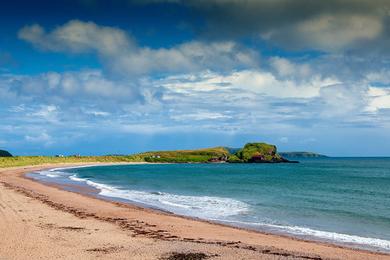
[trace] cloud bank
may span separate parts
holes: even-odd
[[[123,30],[116,28],[104,26],[99,26],[92,22],[85,22],[77,20],[72,20],[48,33],[41,26],[37,24],[26,26],[20,30],[18,34],[19,38],[28,42],[40,49],[50,51],[74,53],[85,53],[92,52],[98,55],[107,69],[114,73],[122,76],[131,75],[140,75],[150,73],[168,72],[173,73],[204,70],[206,68],[216,70],[225,70],[240,67],[253,67],[258,63],[256,53],[248,49],[242,48],[236,43],[229,41],[206,43],[195,41],[180,44],[171,48],[166,48],[152,49],[148,47],[142,47],[137,45],[135,40]]]
[[[187,133],[202,132],[210,134],[268,136],[283,144],[292,143],[296,138],[306,145],[315,143],[321,136],[333,131],[344,134],[359,132],[384,133],[390,129],[390,71],[387,58],[367,57],[371,50],[368,46],[377,46],[373,53],[387,55],[389,5],[383,1],[289,1],[285,0],[239,1],[228,0],[210,1],[183,1],[177,0],[170,3],[188,7],[205,17],[207,25],[204,30],[198,31],[198,38],[166,47],[153,48],[138,44],[136,38],[123,29],[79,20],[72,20],[62,25],[48,29],[37,24],[27,25],[19,30],[18,37],[39,51],[73,55],[88,54],[96,55],[101,63],[101,69],[83,68],[76,71],[50,71],[33,75],[0,74],[0,116],[5,123],[0,126],[0,131],[11,137],[9,141],[17,145],[20,140],[35,145],[42,143],[47,147],[105,136],[141,134],[151,136],[163,133]],[[319,50],[325,53],[313,58],[298,55],[287,57],[273,53],[264,56],[256,46],[243,43],[240,39],[248,36],[280,46],[288,50]],[[355,50],[365,50],[356,56]],[[25,135],[25,129],[29,129],[29,134]]]
[[[389,23],[390,5],[389,1],[383,0],[350,0],[340,1],[336,0],[322,1],[300,0],[291,1],[287,0],[197,0],[153,1],[142,1],[143,4],[163,2],[186,6],[206,19],[206,29],[200,29],[194,28],[200,35],[214,39],[234,39],[247,36],[256,37],[285,48],[294,50],[311,49],[329,52],[338,52],[348,50],[364,50],[370,47],[376,47],[381,53],[388,52],[390,33]]]

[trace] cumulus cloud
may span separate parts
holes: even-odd
[[[209,72],[196,75],[190,74],[185,76],[180,74],[177,78],[173,76],[161,81],[161,85],[168,89],[183,93],[208,92],[213,91],[223,93],[222,91],[235,90],[235,89],[249,93],[278,98],[308,98],[318,96],[321,88],[338,83],[337,78],[324,78],[320,75],[312,75],[304,80],[296,81],[289,79],[282,79],[270,72],[255,70],[243,70],[233,72],[229,74],[221,74]]]
[[[348,14],[326,14],[301,21],[291,25],[287,25],[283,28],[278,28],[272,29],[260,34],[264,39],[274,41],[281,43],[288,39],[290,47],[312,49],[316,49],[328,51],[338,51],[344,49],[353,49],[355,43],[373,40],[379,37],[383,30],[384,25],[381,17],[376,16]]]
[[[38,117],[44,119],[45,121],[52,122],[57,122],[58,120],[57,118],[58,110],[57,106],[53,105],[42,105],[40,109],[29,114],[28,115],[32,117]]]
[[[228,39],[243,36],[255,36],[289,49],[314,49],[332,52],[352,49],[365,45],[380,47],[388,50],[384,43],[389,42],[390,35],[388,26],[390,3],[385,0],[372,1],[368,0],[350,0],[342,1],[334,0],[322,1],[300,0],[293,1],[287,0],[249,0],[245,1],[233,0],[177,0],[172,3],[184,5],[205,18],[207,22],[207,28],[199,32],[204,36],[220,39]],[[148,1],[152,3],[159,2],[171,2],[173,1]]]
[[[328,15],[322,15],[311,20],[305,21],[297,25],[297,29],[302,35],[310,35],[312,36],[308,39],[313,41],[308,43],[308,47],[312,44],[326,50],[328,45],[332,48],[339,49],[352,43],[358,40],[369,40],[377,38],[380,34],[382,32],[383,26],[381,19],[375,16],[355,15],[340,15],[336,16]]]
[[[68,138],[78,141],[85,135],[93,136],[97,135],[132,134],[154,135],[164,133],[189,133],[193,131],[206,131],[210,133],[247,134],[260,135],[267,133],[277,136],[275,141],[285,144],[295,142],[294,134],[307,133],[308,129],[325,127],[331,125],[335,128],[352,126],[377,127],[385,127],[390,124],[388,114],[383,114],[389,107],[388,98],[390,94],[386,88],[370,86],[374,83],[369,81],[346,83],[335,77],[326,77],[311,69],[305,78],[295,79],[287,72],[291,69],[282,69],[281,71],[239,70],[228,73],[206,71],[175,75],[159,78],[148,78],[139,83],[150,87],[150,93],[158,91],[157,99],[152,94],[142,102],[132,102],[115,95],[107,96],[106,92],[89,92],[87,81],[100,74],[96,71],[81,72],[47,73],[35,76],[26,76],[14,75],[0,76],[0,81],[15,82],[15,86],[7,84],[9,91],[15,91],[16,98],[8,100],[9,104],[2,104],[7,110],[0,110],[0,116],[6,124],[0,125],[0,131],[14,135],[16,141],[21,139],[37,145],[41,143],[51,146],[67,142]],[[40,87],[35,93],[26,90],[23,84]],[[122,85],[121,81],[109,80],[114,85]],[[289,60],[282,60],[282,64],[296,64]],[[43,87],[30,81],[45,82]],[[69,78],[73,78],[78,84],[71,84]],[[31,129],[28,136],[24,133],[26,128]],[[50,133],[62,133],[54,136]]]
[[[58,27],[50,33],[47,33],[44,28],[37,24],[23,27],[18,34],[19,38],[32,43],[37,47],[45,50],[56,51],[66,51],[80,53],[90,51],[95,51],[104,55],[112,55],[124,49],[129,49],[133,48],[134,42],[124,31],[113,27],[99,26],[92,22],[83,22],[76,20],[71,20],[63,26]]]
[[[232,118],[231,116],[227,115],[225,115],[219,112],[203,111],[199,111],[195,113],[184,113],[175,115],[175,114],[171,116],[171,118],[178,121],[182,121],[197,120],[197,121],[204,120],[215,120],[228,119]]]
[[[59,129],[69,131],[63,136],[75,136],[73,132],[88,133],[112,131],[124,134],[133,133],[153,134],[186,131],[206,131],[255,134],[270,132],[278,135],[277,140],[282,143],[292,143],[293,137],[286,135],[286,131],[301,133],[314,126],[348,126],[381,127],[389,125],[390,93],[388,89],[390,73],[386,69],[376,70],[364,65],[367,60],[357,57],[355,62],[341,54],[324,55],[316,60],[287,58],[282,56],[264,57],[260,66],[258,53],[231,41],[227,38],[215,41],[192,41],[167,48],[152,48],[137,45],[136,40],[122,29],[74,20],[49,31],[38,25],[26,26],[19,31],[19,37],[43,51],[74,53],[95,53],[104,65],[101,70],[84,69],[79,71],[49,72],[36,75],[0,75],[0,97],[8,111],[0,111],[0,115],[12,131],[18,133],[25,141],[53,144],[59,140],[49,135]],[[332,52],[336,52],[362,42],[374,41],[387,31],[381,16],[375,16],[372,8],[365,15],[359,11],[348,13],[346,8],[332,13],[321,4],[319,10],[292,17],[260,24],[265,18],[260,15],[244,34],[251,33],[270,41],[284,44],[284,37],[289,37],[291,47],[303,48],[312,47]],[[292,1],[268,1],[234,1],[216,1],[209,4],[192,2],[190,6],[206,13],[210,10],[218,10],[223,19],[228,10],[233,34],[239,18],[243,18],[232,6],[240,7],[245,16],[241,28],[246,31],[245,23],[254,20],[251,10],[258,11],[259,6],[276,13],[270,6],[291,6]],[[27,136],[16,126],[25,124],[37,130]],[[225,27],[208,17],[209,26]]]
[[[66,98],[73,99],[79,99],[95,97],[96,98],[108,98],[118,100],[124,100],[128,102],[133,102],[142,99],[139,89],[132,84],[121,80],[113,80],[105,77],[101,71],[97,70],[86,70],[77,72],[66,72],[62,73],[52,72],[45,73],[34,76],[18,75],[6,75],[0,78],[0,83],[4,92],[3,96],[7,96],[17,98],[38,98],[42,100],[49,99],[62,99]]]
[[[370,100],[370,101],[369,105],[366,110],[370,112],[376,112],[383,109],[390,109],[390,89],[388,88],[373,87],[369,87],[369,92],[368,92]]]
[[[326,87],[322,88],[320,91],[319,99],[321,110],[321,116],[325,118],[334,118],[338,116],[347,116],[351,118],[363,112],[369,103],[369,99],[367,98],[368,88],[363,85],[336,84]]]
[[[154,49],[146,47],[141,47],[136,44],[134,39],[124,31],[117,28],[98,25],[92,22],[85,22],[77,20],[72,20],[48,33],[41,26],[37,24],[26,26],[19,31],[19,38],[31,43],[38,48],[43,50],[75,53],[94,52],[100,57],[107,70],[123,76],[145,74],[153,72],[160,72],[164,73],[168,72],[199,71],[207,68],[215,70],[219,70],[230,69],[238,67],[252,67],[257,66],[258,62],[257,54],[253,51],[244,48],[231,41],[223,41],[208,43],[196,41],[180,44],[171,48],[162,48]]]
[[[47,132],[43,132],[39,134],[34,136],[28,135],[25,136],[25,140],[29,142],[36,143],[41,143],[46,146],[52,145],[54,142],[52,136],[50,136]]]

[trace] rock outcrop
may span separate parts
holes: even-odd
[[[264,143],[247,143],[243,148],[237,151],[234,155],[229,158],[229,162],[235,163],[239,162],[244,163],[272,163],[293,162],[284,158],[277,153],[277,149],[275,145]]]

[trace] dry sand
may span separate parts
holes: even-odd
[[[206,254],[208,259],[390,259],[390,255],[346,248],[324,243],[305,241],[282,236],[260,233],[181,217],[148,209],[98,199],[48,186],[23,177],[25,173],[45,168],[77,165],[56,165],[40,166],[0,169],[0,260],[7,259],[166,259],[183,259],[176,253],[193,254],[191,259],[202,259]]]

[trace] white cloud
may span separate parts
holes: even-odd
[[[132,84],[125,80],[113,80],[105,77],[101,71],[97,70],[85,70],[77,72],[65,72],[61,74],[52,72],[45,73],[34,76],[7,75],[0,78],[0,84],[5,86],[3,90],[6,91],[2,96],[15,94],[15,98],[19,95],[18,99],[22,97],[30,98],[34,96],[42,100],[49,98],[51,99],[56,97],[60,99],[69,98],[79,99],[95,97],[121,100],[125,100],[129,102],[134,102],[140,98],[140,90],[137,85]]]
[[[57,106],[53,105],[48,105],[46,106],[42,105],[40,109],[29,114],[29,116],[42,118],[43,119],[50,122],[57,122],[58,120],[57,118],[58,110]]]
[[[382,109],[390,109],[390,89],[386,88],[373,87],[369,87],[369,91],[368,93],[370,97],[370,101],[369,106],[365,109],[369,112],[375,112]]]
[[[0,115],[3,120],[13,127],[11,132],[18,133],[27,141],[46,140],[50,144],[49,133],[71,131],[63,136],[73,136],[73,131],[82,133],[93,132],[103,124],[107,130],[99,129],[98,131],[111,131],[123,133],[140,133],[149,134],[187,131],[206,131],[259,134],[269,131],[276,135],[275,140],[285,135],[285,131],[308,129],[312,126],[331,125],[386,125],[386,115],[381,111],[389,107],[388,92],[386,88],[372,87],[370,81],[385,80],[385,76],[370,76],[359,82],[346,83],[341,79],[334,76],[323,76],[319,70],[304,63],[297,63],[276,56],[271,59],[271,70],[249,69],[222,72],[207,70],[183,74],[181,73],[159,78],[147,77],[138,78],[132,81],[109,77],[97,70],[58,73],[50,72],[34,76],[12,75],[0,75],[0,88],[7,91],[6,97],[0,97],[10,105]],[[22,125],[34,126],[36,130],[25,138]],[[42,132],[41,125],[44,125],[48,132]],[[56,143],[60,141],[56,135]],[[383,116],[379,121],[378,115]]]
[[[85,114],[90,115],[102,117],[106,117],[111,115],[111,113],[104,111],[89,109],[86,108],[84,111]]]
[[[280,140],[279,141],[282,143],[288,143],[289,139],[288,137],[282,137],[278,139]]]
[[[321,118],[333,118],[339,116],[343,118],[345,116],[351,119],[363,112],[366,108],[368,106],[369,100],[367,96],[368,90],[367,86],[361,85],[340,84],[336,84],[321,89],[320,96]]]
[[[43,27],[37,24],[23,27],[18,34],[19,38],[27,41],[44,50],[57,51],[66,51],[78,53],[85,52],[95,51],[103,55],[114,55],[124,49],[131,49],[134,41],[123,31],[113,27],[99,26],[92,22],[83,22],[76,20],[71,20],[63,26],[58,27],[50,33],[46,33]]]
[[[384,68],[377,71],[370,72],[365,75],[364,82],[369,85],[368,94],[370,98],[370,103],[366,110],[366,111],[371,112],[376,112],[382,109],[390,109],[390,70]]]
[[[380,109],[390,109],[390,92],[389,94],[373,98],[368,109],[370,111],[376,111]]]
[[[365,51],[369,48],[373,48],[388,55],[389,36],[388,23],[388,14],[390,10],[389,1],[383,0],[372,1],[368,0],[347,0],[339,1],[335,0],[321,1],[299,0],[271,0],[186,0],[177,2],[195,10],[206,19],[206,25],[201,31],[201,35],[206,35],[221,39],[227,39],[259,35],[263,39],[267,40],[271,46],[276,44],[285,48],[302,50],[311,49],[320,50],[328,52],[341,52],[356,49]]]
[[[26,109],[25,104],[21,104],[19,105],[11,106],[11,108],[7,111],[12,112],[16,112],[16,113],[25,111]]]
[[[291,76],[297,78],[304,78],[309,77],[312,72],[309,65],[307,64],[298,64],[294,63],[287,59],[279,57],[272,57],[270,60],[270,64],[276,71],[280,76],[285,77]]]
[[[371,40],[377,38],[381,33],[383,29],[382,18],[378,16],[361,15],[353,14],[342,14],[324,14],[301,22],[293,26],[291,29],[306,42],[306,47],[314,47],[325,50],[339,50],[344,48],[350,46],[357,41],[362,40]]]
[[[26,141],[34,143],[40,143],[46,146],[52,145],[54,142],[53,138],[47,132],[43,132],[41,133],[33,136],[29,135],[26,135],[25,138]]]
[[[372,71],[366,74],[365,77],[365,78],[368,83],[372,82],[377,83],[381,83],[381,84],[390,86],[390,69],[384,68],[383,69],[376,71]]]
[[[115,27],[100,26],[92,22],[85,22],[77,20],[72,20],[48,33],[39,25],[34,25],[26,26],[19,31],[19,38],[29,42],[42,50],[79,53],[88,52],[94,52],[98,54],[106,68],[110,71],[125,76],[155,72],[169,72],[196,71],[204,70],[205,68],[214,69],[229,69],[241,66],[250,67],[258,66],[257,54],[253,51],[245,49],[230,41],[220,42],[206,43],[194,41],[178,45],[171,48],[165,48],[153,49],[146,47],[137,46],[134,40],[124,31]],[[55,83],[57,79],[52,79]]]
[[[334,78],[323,78],[319,75],[314,75],[299,82],[289,79],[280,79],[270,72],[255,70],[244,70],[233,72],[227,75],[209,72],[195,75],[194,74],[182,75],[177,78],[172,76],[162,81],[161,85],[169,89],[178,93],[189,93],[202,91],[207,92],[212,91],[238,89],[245,92],[280,98],[309,98],[319,96],[321,88],[338,83],[340,82]]]
[[[217,112],[205,111],[200,111],[196,113],[184,113],[173,115],[170,117],[174,120],[181,121],[187,121],[194,120],[198,121],[203,120],[212,120],[229,119],[233,117]]]

